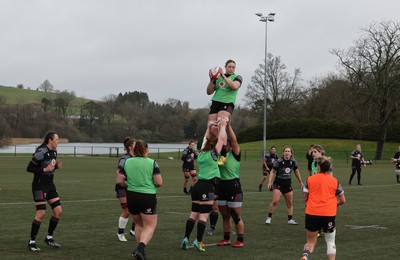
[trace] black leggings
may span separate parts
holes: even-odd
[[[361,180],[361,167],[352,167],[352,173],[350,177],[349,183],[351,184],[353,178],[356,172],[357,172],[357,176],[358,184],[362,183],[360,182]]]

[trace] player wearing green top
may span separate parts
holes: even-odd
[[[311,165],[311,171],[310,175],[314,175],[314,174],[318,173],[317,165],[316,161],[317,163],[318,158],[323,157],[321,156],[325,155],[325,152],[321,145],[315,144],[317,145],[313,145],[313,146],[311,149],[311,154],[314,160]]]
[[[225,64],[225,73],[221,67],[220,70],[220,77],[216,80],[211,78],[207,86],[207,95],[211,95],[214,94],[212,98],[212,102],[209,113],[208,122],[215,123],[222,117],[226,117],[231,121],[231,115],[233,112],[236,101],[237,94],[239,89],[242,84],[242,76],[235,74],[236,63],[232,60],[228,60]],[[219,135],[215,131],[211,131],[210,134],[215,136]]]
[[[244,246],[244,223],[241,216],[242,203],[243,199],[243,192],[242,192],[239,174],[241,155],[241,151],[235,134],[230,124],[227,127],[230,138],[225,147],[227,153],[226,157],[226,161],[224,165],[220,167],[221,178],[218,187],[218,207],[223,219],[223,229],[224,233],[223,240],[217,243],[218,246],[224,246],[231,245],[230,239],[231,231],[231,218],[236,226],[237,241],[232,246],[236,248]]]
[[[145,247],[150,241],[157,225],[157,201],[156,196],[157,188],[161,186],[163,182],[157,162],[152,159],[148,158],[148,144],[142,140],[136,140],[133,152],[135,156],[127,159],[123,168],[125,173],[118,172],[116,183],[123,187],[127,186],[127,200],[129,212],[133,215],[134,221],[136,225],[136,240],[138,244],[137,248],[133,251],[132,256],[136,257],[136,259],[145,259]]]
[[[188,247],[189,239],[191,232],[192,232],[197,220],[197,239],[193,241],[193,246],[199,251],[205,251],[203,240],[203,236],[205,231],[207,220],[210,214],[214,200],[215,192],[220,176],[218,165],[218,157],[222,149],[223,145],[227,141],[226,126],[228,121],[227,117],[223,117],[218,126],[218,139],[214,136],[208,135],[212,128],[216,126],[209,124],[207,128],[202,147],[199,153],[198,158],[199,171],[198,180],[192,188],[191,195],[192,201],[191,212],[186,222],[184,238],[182,242],[182,249],[187,251]]]

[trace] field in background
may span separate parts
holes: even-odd
[[[14,87],[0,86],[1,96],[6,97],[6,104],[22,104],[35,103],[40,104],[42,99],[46,97],[46,98],[53,99],[58,97],[58,94],[53,92],[45,92],[40,90],[32,89],[21,89]],[[78,96],[73,102],[72,106],[79,106],[91,100],[84,98]]]
[[[30,253],[27,248],[31,223],[35,212],[30,189],[32,174],[26,172],[26,167],[31,157],[1,156],[0,190],[0,251],[1,259],[57,259],[64,260],[87,259],[129,259],[132,249],[137,245],[131,237],[127,243],[118,242],[116,236],[120,206],[114,194],[115,173],[117,158],[99,157],[74,157],[58,156],[63,162],[63,168],[56,173],[55,181],[62,201],[63,215],[55,233],[55,240],[63,245],[63,249],[57,250],[45,247],[43,239],[47,231],[50,209],[47,213],[38,235],[38,246],[42,248],[41,253]],[[180,247],[186,219],[190,210],[190,198],[182,193],[181,161],[160,159],[159,162],[164,180],[164,186],[159,189],[158,197],[159,211],[159,223],[153,239],[146,249],[148,259],[275,259],[299,259],[305,241],[304,218],[304,208],[298,183],[294,179],[294,218],[301,224],[297,226],[287,226],[285,203],[281,200],[273,217],[272,225],[268,226],[264,224],[272,194],[268,191],[258,192],[261,164],[255,160],[242,163],[241,177],[244,195],[243,218],[245,222],[245,247],[239,249],[211,246],[206,247],[206,252],[182,251]],[[337,259],[395,259],[398,255],[400,200],[400,184],[395,183],[394,166],[387,161],[382,161],[377,164],[363,168],[363,186],[349,186],[350,163],[336,162],[334,166],[334,174],[344,186],[347,202],[338,212],[336,242],[338,250]],[[324,239],[320,238],[312,259],[326,259],[326,249]],[[205,235],[204,240],[206,244],[217,243],[222,237],[221,217],[217,225],[217,234],[212,237]],[[306,167],[304,159],[299,165],[304,180],[306,176]],[[196,235],[196,228],[190,238],[192,242]]]

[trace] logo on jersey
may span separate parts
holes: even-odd
[[[286,169],[285,167],[285,173],[290,173],[291,172],[291,168],[287,167]]]
[[[221,88],[224,88],[225,86],[225,82],[223,81],[222,80],[219,84],[220,89]]]

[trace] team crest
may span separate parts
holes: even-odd
[[[285,167],[285,173],[290,173],[291,172],[291,168],[287,167],[286,169]]]

